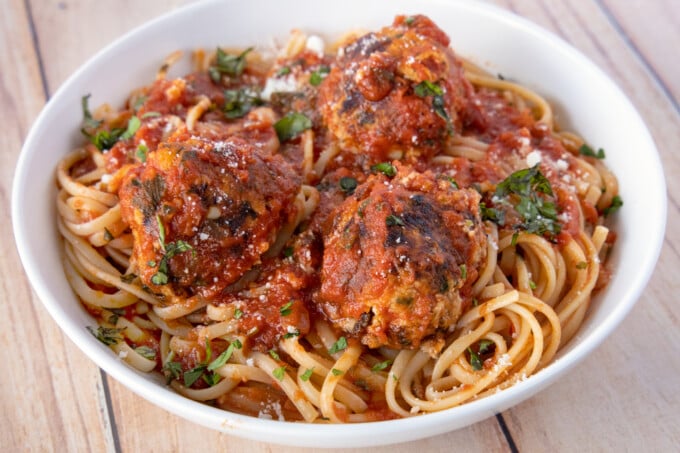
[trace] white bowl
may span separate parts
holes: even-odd
[[[467,426],[511,407],[549,385],[598,346],[625,317],[643,290],[657,261],[664,233],[666,213],[666,200],[663,174],[655,146],[640,116],[617,86],[587,58],[558,38],[535,25],[508,12],[477,2],[430,0],[415,3],[410,0],[348,0],[329,2],[316,0],[248,1],[208,1],[180,9],[138,28],[101,51],[70,78],[52,98],[34,124],[21,153],[14,180],[12,207],[14,232],[20,256],[33,287],[58,325],[95,363],[134,392],[169,411],[197,423],[241,437],[290,445],[351,447],[387,444],[419,439]],[[131,369],[84,329],[94,321],[82,308],[63,275],[56,222],[54,173],[57,163],[66,152],[82,142],[80,98],[91,92],[90,106],[107,102],[119,107],[133,88],[150,83],[162,59],[175,49],[189,51],[198,47],[268,45],[273,37],[283,41],[293,27],[332,38],[352,28],[377,28],[389,24],[396,14],[428,14],[451,37],[452,47],[460,54],[537,90],[554,103],[561,124],[581,133],[590,144],[607,149],[606,163],[619,178],[621,195],[625,204],[616,217],[615,231],[620,235],[610,262],[615,274],[606,290],[595,298],[589,313],[577,336],[560,352],[556,361],[529,379],[495,395],[442,412],[407,419],[354,425],[315,425],[287,423],[236,415],[184,398],[165,386],[161,379]],[[188,71],[188,66],[173,69],[179,73]]]

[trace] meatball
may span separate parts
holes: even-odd
[[[379,162],[391,158],[414,160],[421,156],[431,156],[440,150],[450,135],[461,130],[459,114],[465,106],[465,101],[473,89],[463,75],[462,68],[449,47],[449,38],[426,16],[398,16],[392,25],[376,33],[368,33],[341,48],[336,64],[319,88],[319,104],[325,124],[345,149],[367,154],[370,162]]]
[[[479,215],[479,195],[475,190],[457,189],[448,179],[435,177],[431,172],[419,173],[395,162],[396,175],[392,179],[382,174],[372,175],[335,209],[330,216],[333,221],[324,237],[324,249],[320,289],[316,295],[315,302],[328,319],[338,328],[353,336],[360,337],[362,343],[371,348],[386,346],[399,349],[426,346],[434,355],[443,345],[442,334],[452,327],[469,304],[471,287],[477,277],[486,252],[484,228]]]
[[[132,260],[142,281],[155,292],[171,298],[195,295],[212,298],[236,281],[270,249],[283,225],[296,221],[297,209],[294,200],[300,189],[301,179],[291,165],[275,152],[278,144],[270,116],[254,110],[239,123],[199,122],[193,132],[181,127],[154,151],[149,153],[146,162],[128,173],[119,192],[123,220],[129,224],[135,239]]]

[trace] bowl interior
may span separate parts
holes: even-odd
[[[626,315],[645,286],[658,256],[665,226],[665,187],[658,155],[644,123],[625,96],[596,66],[561,40],[525,20],[491,6],[476,2],[425,0],[415,5],[412,1],[346,0],[341,2],[253,0],[245,4],[234,0],[205,2],[192,5],[151,22],[116,41],[90,60],[59,89],[34,124],[22,151],[16,171],[13,192],[13,221],[17,245],[26,271],[40,299],[62,329],[100,367],[134,391],[170,411],[204,425],[248,438],[293,445],[353,447],[401,442],[438,434],[474,423],[523,400],[548,385],[601,342]],[[536,375],[499,394],[440,413],[403,420],[349,426],[303,425],[269,421],[227,413],[183,398],[164,386],[160,379],[132,370],[92,337],[84,327],[94,322],[78,303],[61,270],[61,247],[56,228],[54,169],[64,153],[82,143],[80,98],[91,92],[90,106],[107,102],[115,107],[121,105],[133,88],[150,83],[165,56],[178,49],[188,52],[199,47],[258,45],[261,50],[269,49],[274,41],[283,42],[293,27],[331,39],[350,29],[374,29],[391,23],[395,14],[427,13],[450,37],[453,50],[487,68],[529,86],[552,101],[562,127],[578,131],[591,145],[606,149],[608,165],[618,177],[624,205],[613,224],[619,238],[610,263],[615,272],[607,290],[597,296],[578,335],[560,353],[556,361]],[[175,75],[189,71],[187,59],[172,70]]]

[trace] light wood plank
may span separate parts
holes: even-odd
[[[602,0],[602,3],[613,19],[622,27],[622,31],[631,41],[631,45],[641,56],[668,89],[669,93],[674,97],[676,104],[680,104],[680,61],[677,57],[677,51],[680,40],[680,2],[673,0],[660,0],[652,2],[641,0],[618,1]]]
[[[0,360],[4,365],[0,378],[0,444],[5,451],[36,451],[79,450],[106,451],[106,417],[100,413],[101,406],[97,404],[98,387],[101,383],[99,371],[61,333],[32,292],[25,276],[16,272],[21,266],[12,238],[10,215],[10,202],[12,177],[23,138],[44,102],[44,98],[37,56],[34,49],[25,2],[17,0],[3,2],[3,13],[0,17],[0,67],[4,68],[0,86],[0,122],[4,126],[0,137],[0,236],[6,239],[0,242],[0,313]]]

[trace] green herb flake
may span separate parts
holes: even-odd
[[[121,134],[120,139],[125,140],[132,138],[137,131],[141,125],[141,121],[137,116],[133,116],[128,120],[127,129]]]
[[[479,348],[478,350],[479,354],[484,354],[488,352],[489,352],[489,348],[495,343],[493,341],[484,339],[479,341]]]
[[[530,279],[529,284],[530,289],[535,290],[537,287],[536,283],[532,280],[531,281]]]
[[[283,381],[285,374],[286,366],[284,365],[273,370],[272,375],[279,381]]]
[[[270,349],[268,352],[271,357],[276,360],[279,361],[281,360],[279,355],[274,349]]]
[[[443,89],[436,84],[430,81],[424,81],[414,86],[414,93],[419,97],[423,98],[429,96],[439,96],[443,95]]]
[[[211,387],[215,386],[221,380],[221,376],[219,374],[213,373],[207,373],[202,375],[202,379]]]
[[[161,250],[165,251],[166,250],[165,243],[165,230],[164,225],[159,215],[157,213],[156,218],[156,219],[158,227],[159,237],[159,242]]]
[[[107,321],[111,324],[115,325],[120,317],[125,315],[125,310],[120,308],[112,308],[108,310],[112,313],[109,317]],[[122,276],[121,279],[122,281]]]
[[[405,224],[402,218],[396,215],[390,215],[386,217],[386,224],[388,227],[395,226],[405,226]]]
[[[318,86],[325,78],[329,73],[331,69],[327,66],[320,66],[318,70],[312,72],[309,79],[311,86]]]
[[[291,70],[292,69],[288,66],[283,66],[285,67],[282,67],[276,72],[276,76],[279,77],[290,74]]]
[[[343,336],[336,341],[328,351],[329,354],[332,355],[336,353],[340,352],[346,349],[348,345],[346,338]]]
[[[461,274],[461,280],[466,280],[467,278],[467,269],[466,264],[461,264],[459,267]]]
[[[384,162],[373,165],[371,168],[372,171],[382,173],[390,178],[396,176],[396,168],[389,162]]]
[[[344,372],[341,370],[334,368],[332,368],[331,371],[334,376],[339,376],[343,374]]]
[[[167,284],[169,280],[168,275],[164,272],[158,271],[151,277],[151,281],[154,285],[159,286],[165,285]]]
[[[212,357],[212,349],[210,340],[207,337],[205,340],[205,363],[210,362],[210,361]]]
[[[357,180],[355,178],[351,177],[342,177],[339,181],[339,185],[341,189],[345,192],[350,195],[353,194],[358,184]]]
[[[292,307],[294,303],[294,300],[290,300],[290,301],[285,304],[286,305],[281,306],[279,311],[281,316],[287,316],[291,314],[292,312]]]
[[[140,162],[145,163],[147,158],[148,151],[148,147],[145,144],[141,143],[137,147],[135,155]]]
[[[135,99],[134,105],[133,103],[132,108],[134,112],[138,112],[147,100],[149,98],[146,96],[140,96]]]
[[[155,361],[156,359],[156,351],[153,349],[147,346],[140,346],[136,348],[135,347],[134,351],[146,359],[149,360]]]
[[[228,54],[221,49],[217,47],[215,65],[211,66],[208,71],[211,78],[215,83],[219,83],[223,74],[232,77],[237,77],[242,74],[246,66],[246,55],[254,49],[252,47],[247,49],[238,55],[234,55]]]
[[[242,310],[241,309],[237,307],[236,309],[235,307],[234,313],[233,315],[234,319],[240,319],[243,315],[244,314]]]
[[[104,239],[108,242],[114,239],[114,237],[112,233],[105,227],[104,230]]]
[[[604,216],[607,216],[614,213],[615,212],[622,206],[623,206],[623,202],[622,198],[618,195],[617,195],[612,198],[612,200],[611,205],[605,209],[604,210],[603,212]]]
[[[594,151],[591,147],[586,144],[583,144],[579,149],[579,153],[584,156],[593,157],[597,159],[604,159],[605,157],[605,152],[603,148],[598,148],[597,152]]]
[[[479,371],[483,369],[483,365],[481,360],[477,354],[472,351],[472,349],[468,348],[467,349],[467,350],[470,356],[470,363],[474,371]]]
[[[285,258],[289,258],[293,256],[294,252],[294,251],[293,247],[289,246],[283,249],[283,254]]]
[[[202,376],[206,369],[206,364],[201,364],[188,371],[184,372],[183,378],[184,380],[184,384],[186,387],[190,387]]]
[[[115,328],[111,328],[100,326],[96,329],[90,326],[87,326],[88,331],[96,338],[105,345],[109,346],[117,344],[123,340],[121,333],[124,329]]]
[[[236,349],[242,349],[242,345],[241,341],[237,338],[230,343],[233,344]]]
[[[561,232],[561,226],[557,219],[557,210],[549,180],[539,171],[538,164],[532,167],[520,170],[513,173],[497,185],[492,199],[497,203],[514,207],[515,211],[522,216],[523,222],[516,227],[529,233],[540,235],[548,234],[553,236]]]
[[[142,115],[141,114],[141,119],[152,118],[161,116],[161,113],[156,111],[150,111],[148,112],[147,112]]]
[[[312,128],[312,121],[302,113],[296,112],[291,112],[275,123],[274,127],[280,142],[284,142],[296,137],[306,130]]]
[[[415,20],[415,17],[413,16],[409,16],[404,20],[405,24],[409,26],[413,24]]]
[[[382,371],[389,367],[392,363],[392,360],[389,359],[375,364],[370,369],[374,372]]]
[[[288,339],[296,337],[300,335],[300,334],[299,330],[295,329],[297,330],[290,331],[284,334],[283,337],[284,339]]]
[[[81,98],[81,104],[83,115],[83,128],[95,129],[101,125],[102,121],[94,119],[89,109],[88,103],[91,96],[91,94],[87,94]]]
[[[172,357],[174,357],[174,353],[171,354],[162,369],[168,381],[175,379],[179,379],[182,370],[181,363],[172,360]]]
[[[588,265],[587,262],[583,261],[580,262],[575,265],[576,269],[581,270],[586,269]]]
[[[230,119],[240,118],[246,115],[252,108],[263,104],[263,101],[256,95],[252,94],[250,90],[246,89],[240,89],[236,90],[225,90],[224,93],[225,104],[223,110],[226,117]]]
[[[235,347],[234,343],[232,342],[225,351],[224,351],[212,362],[207,366],[207,371],[214,371],[225,365],[228,362],[232,355]]]
[[[313,373],[313,368],[308,368],[301,376],[300,374],[300,379],[305,382],[307,382],[311,377]]]

